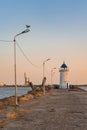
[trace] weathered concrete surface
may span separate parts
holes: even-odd
[[[18,111],[23,110],[30,110],[26,112],[28,113],[23,114],[18,118],[10,120],[8,119],[5,125],[2,125],[4,126],[0,128],[0,130],[87,130],[87,92],[81,91],[74,91],[62,90],[56,89],[58,90],[53,90],[53,95],[49,94],[51,93],[46,93],[46,95],[41,97],[37,97],[22,104],[18,107]],[[5,110],[4,109],[2,113],[5,111],[5,112],[4,117],[5,115],[5,114],[12,111],[12,108],[8,108]]]

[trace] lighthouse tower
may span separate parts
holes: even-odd
[[[67,75],[69,70],[66,64],[65,63],[64,61],[59,70],[60,74],[60,88],[68,88],[68,86]]]

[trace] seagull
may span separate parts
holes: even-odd
[[[26,25],[26,28],[29,28],[30,26],[31,25]]]

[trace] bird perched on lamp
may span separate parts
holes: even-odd
[[[26,28],[29,28],[30,26],[31,25],[26,25]]]

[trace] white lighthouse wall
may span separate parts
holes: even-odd
[[[60,88],[67,88],[67,71],[61,71],[60,74]]]

